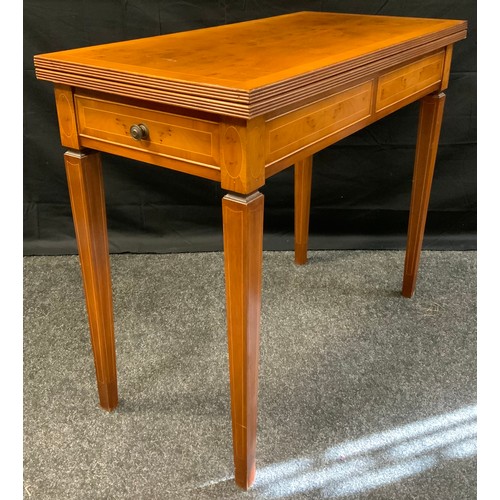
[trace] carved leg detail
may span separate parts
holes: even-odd
[[[295,224],[295,263],[301,265],[307,262],[308,237],[309,227],[311,189],[312,171],[312,155],[295,164],[295,208],[294,212]]]
[[[262,193],[256,192],[246,197],[229,194],[225,196],[222,203],[223,213],[224,247],[229,359],[235,480],[240,487],[248,489],[254,481],[255,470],[259,342],[261,291],[262,256],[264,198]]]
[[[97,152],[85,153],[68,151],[64,156],[76,236],[79,252],[92,344],[100,403],[101,407],[107,410],[113,410],[117,405],[118,401],[111,283],[104,192],[100,156]]]
[[[418,269],[424,233],[431,188],[441,126],[445,100],[445,93],[427,95],[421,100],[417,143],[413,179],[409,221],[402,294],[404,296],[410,298],[415,290]]]

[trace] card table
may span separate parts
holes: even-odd
[[[416,100],[421,100],[402,291],[406,298],[414,293],[442,118],[454,43],[466,38],[466,21],[314,12],[302,12],[216,27],[37,55],[34,59],[37,78],[53,82],[61,142],[68,149],[64,157],[87,306],[100,406],[111,411],[118,405],[112,299],[106,217],[100,151],[217,181],[227,193],[222,200],[230,388],[235,482],[244,489],[250,488],[255,476],[259,339],[264,198],[259,191],[267,178],[293,165],[295,180],[295,263],[306,264],[313,154]]]

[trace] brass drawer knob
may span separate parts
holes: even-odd
[[[130,128],[130,133],[133,139],[139,141],[143,139],[147,139],[149,136],[149,131],[146,125],[142,124],[133,124]]]

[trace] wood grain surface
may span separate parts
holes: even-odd
[[[421,101],[418,130],[418,135],[414,168],[407,241],[402,292],[402,296],[409,298],[414,294],[427,214],[440,133],[446,95],[442,92],[424,97]]]
[[[379,77],[378,81],[376,101],[376,111],[379,111],[408,97],[441,81],[443,75],[444,57],[444,50],[439,52],[385,73],[385,74]]]
[[[55,84],[54,89],[55,98],[61,142],[62,145],[75,150],[80,149],[80,143],[73,96],[73,89],[65,85]]]
[[[308,239],[310,210],[311,193],[312,173],[313,157],[309,156],[296,163],[294,167],[294,245],[295,263],[301,265],[305,264],[307,260]]]
[[[289,100],[298,89],[303,96],[317,93],[317,85],[338,75],[381,60],[392,66],[402,52],[413,50],[422,54],[465,38],[467,22],[458,20],[425,19],[316,12],[300,12],[286,15],[205,29],[83,48],[35,56],[35,65],[38,78],[73,86],[113,92],[119,94],[220,112],[234,116],[251,117],[277,108]]]
[[[105,203],[101,162],[99,153],[82,153],[70,151],[64,154],[71,205],[80,260],[85,294],[100,403],[101,407],[107,410],[113,410],[118,403],[112,296]]]
[[[228,338],[234,463],[235,469],[235,482],[246,490],[254,482],[256,467],[255,463],[256,449],[258,369],[261,295],[264,198],[258,191],[247,197],[227,195],[223,199],[223,226]]]

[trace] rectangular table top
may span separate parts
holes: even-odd
[[[417,55],[465,38],[467,25],[466,21],[312,12],[301,12],[291,14],[197,30],[88,47],[34,56],[38,78],[74,86],[132,95],[134,89],[142,89],[141,97],[182,105],[187,96],[207,100],[209,110],[217,111],[219,107],[230,114],[231,108],[246,109],[249,117],[270,108],[267,102],[279,103],[282,95],[284,101],[287,93],[377,61],[397,58],[403,52],[412,51]]]

